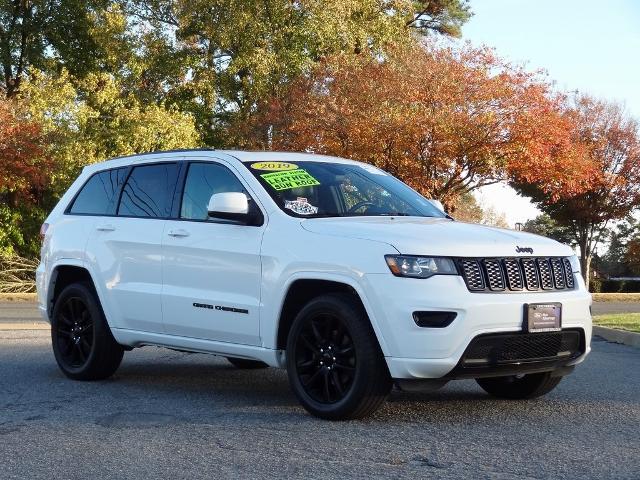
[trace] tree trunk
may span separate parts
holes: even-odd
[[[583,277],[587,290],[589,289],[590,277],[590,268],[592,257],[591,253],[586,240],[582,239],[577,243],[580,249],[580,259],[581,273]]]
[[[585,258],[584,262],[585,264],[584,268],[583,277],[585,280],[585,284],[588,292],[589,288],[591,275],[590,265],[591,266],[592,257],[593,256],[589,255]]]

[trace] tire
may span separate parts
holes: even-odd
[[[304,408],[317,417],[330,420],[344,420],[362,418],[371,414],[379,408],[389,394],[392,384],[386,363],[368,318],[360,304],[351,296],[344,294],[330,294],[313,299],[298,313],[289,332],[286,350],[287,371],[292,390]]]
[[[107,323],[102,309],[93,286],[85,283],[76,283],[68,286],[64,289],[56,300],[53,311],[51,327],[52,344],[54,355],[59,367],[66,376],[75,380],[100,380],[110,377],[116,371],[120,364],[124,353],[124,348],[116,342]]]
[[[230,357],[225,358],[235,367],[239,369],[261,369],[268,368],[268,365],[265,363],[260,361]]]
[[[530,399],[542,396],[548,393],[560,383],[562,376],[551,377],[551,372],[540,373],[528,374],[521,376],[512,376],[475,379],[479,386],[492,396],[507,399]]]

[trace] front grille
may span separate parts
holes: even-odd
[[[473,292],[536,291],[549,291],[575,289],[575,282],[570,262],[567,257],[527,257],[523,258],[466,258],[458,259],[459,267],[468,289]]]
[[[543,333],[491,334],[483,335],[473,339],[462,356],[461,365],[467,367],[492,366],[522,362],[557,360],[576,357],[583,353],[581,345],[581,333],[576,330],[564,330],[566,331]]]

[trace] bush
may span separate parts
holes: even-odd
[[[611,293],[640,293],[640,280],[602,280],[601,283],[601,288],[599,291],[590,289],[592,292]]]
[[[598,279],[591,279],[589,283],[589,291],[592,293],[601,293],[602,291],[602,280]]]
[[[28,259],[16,255],[2,254],[0,257],[0,293],[31,293],[35,292],[35,273],[38,263],[38,259]]]

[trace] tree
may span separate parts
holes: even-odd
[[[0,99],[0,197],[2,203],[14,206],[20,203],[31,201],[39,194],[45,183],[50,165],[50,161],[44,154],[44,139],[41,124],[29,118],[16,102]]]
[[[0,2],[0,70],[2,74],[0,81],[0,88],[4,89],[7,96],[12,97],[17,93],[28,69],[32,67],[47,71],[53,71],[63,66],[74,74],[80,75],[103,68],[104,52],[92,37],[92,30],[99,25],[99,12],[104,11],[111,2],[107,0],[63,0],[13,0]]]
[[[0,207],[0,252],[16,253],[28,257],[36,256],[39,248],[38,231],[44,217],[85,165],[117,156],[150,151],[198,146],[199,140],[192,117],[171,107],[155,104],[144,105],[110,74],[88,74],[81,80],[72,77],[64,70],[56,76],[33,70],[28,78],[23,81],[19,94],[10,101],[0,100],[0,197],[3,201]]]
[[[439,199],[454,213],[460,195],[482,186],[500,181],[519,165],[547,167],[550,151],[564,152],[568,130],[549,86],[539,75],[527,73],[502,61],[489,49],[466,46],[459,48],[444,48],[430,44],[395,49],[385,58],[336,56],[319,65],[310,75],[301,77],[290,86],[285,95],[273,97],[268,107],[251,121],[237,126],[253,147],[317,152],[357,159],[371,163],[397,176],[426,196]],[[556,168],[560,175],[567,176],[563,169]]]
[[[577,192],[568,191],[544,170],[531,169],[525,179],[516,177],[514,184],[523,194],[530,196],[540,209],[570,231],[572,240],[580,247],[582,272],[588,285],[591,260],[596,246],[603,239],[611,222],[625,218],[640,204],[640,134],[637,121],[627,115],[620,105],[597,100],[588,96],[579,96],[567,110],[566,114],[573,122],[571,141],[589,167],[589,173],[582,189]],[[563,168],[568,168],[560,162]]]
[[[417,34],[436,32],[449,35],[459,35],[461,25],[471,16],[466,0],[396,0],[392,2],[377,0],[305,0],[298,2],[283,0],[129,0],[124,3],[129,16],[137,22],[137,28],[152,31],[154,41],[146,43],[148,79],[155,79],[153,72],[167,64],[180,65],[172,73],[177,80],[165,94],[165,101],[178,103],[182,109],[193,113],[206,143],[212,145],[234,144],[238,139],[228,127],[234,121],[242,123],[260,108],[262,98],[280,94],[290,81],[307,72],[322,58],[339,53],[378,56],[390,45],[410,43]]]
[[[461,194],[457,204],[455,215],[456,220],[465,222],[474,223],[502,228],[509,228],[509,225],[503,212],[499,212],[492,206],[484,207],[479,203],[471,192],[466,192]]]
[[[537,216],[536,218],[526,221],[523,227],[524,231],[551,238],[563,244],[572,245],[575,243],[568,228],[561,225],[547,214],[544,213]]]
[[[154,104],[144,105],[132,94],[123,89],[117,80],[107,74],[91,74],[80,80],[72,78],[66,71],[55,77],[33,70],[30,80],[24,82],[20,99],[28,107],[30,115],[40,123],[49,140],[47,147],[48,155],[56,161],[56,167],[49,177],[51,186],[59,196],[65,190],[83,166],[113,157],[151,151],[193,147],[200,143],[192,117],[187,113],[178,112],[176,108]]]
[[[618,223],[615,228],[610,229],[606,239],[608,242],[608,248],[606,254],[601,258],[599,271],[606,276],[612,276],[614,277],[636,275],[640,272],[637,254],[638,250],[638,238],[640,234],[640,223],[632,216],[630,216],[623,221]]]

